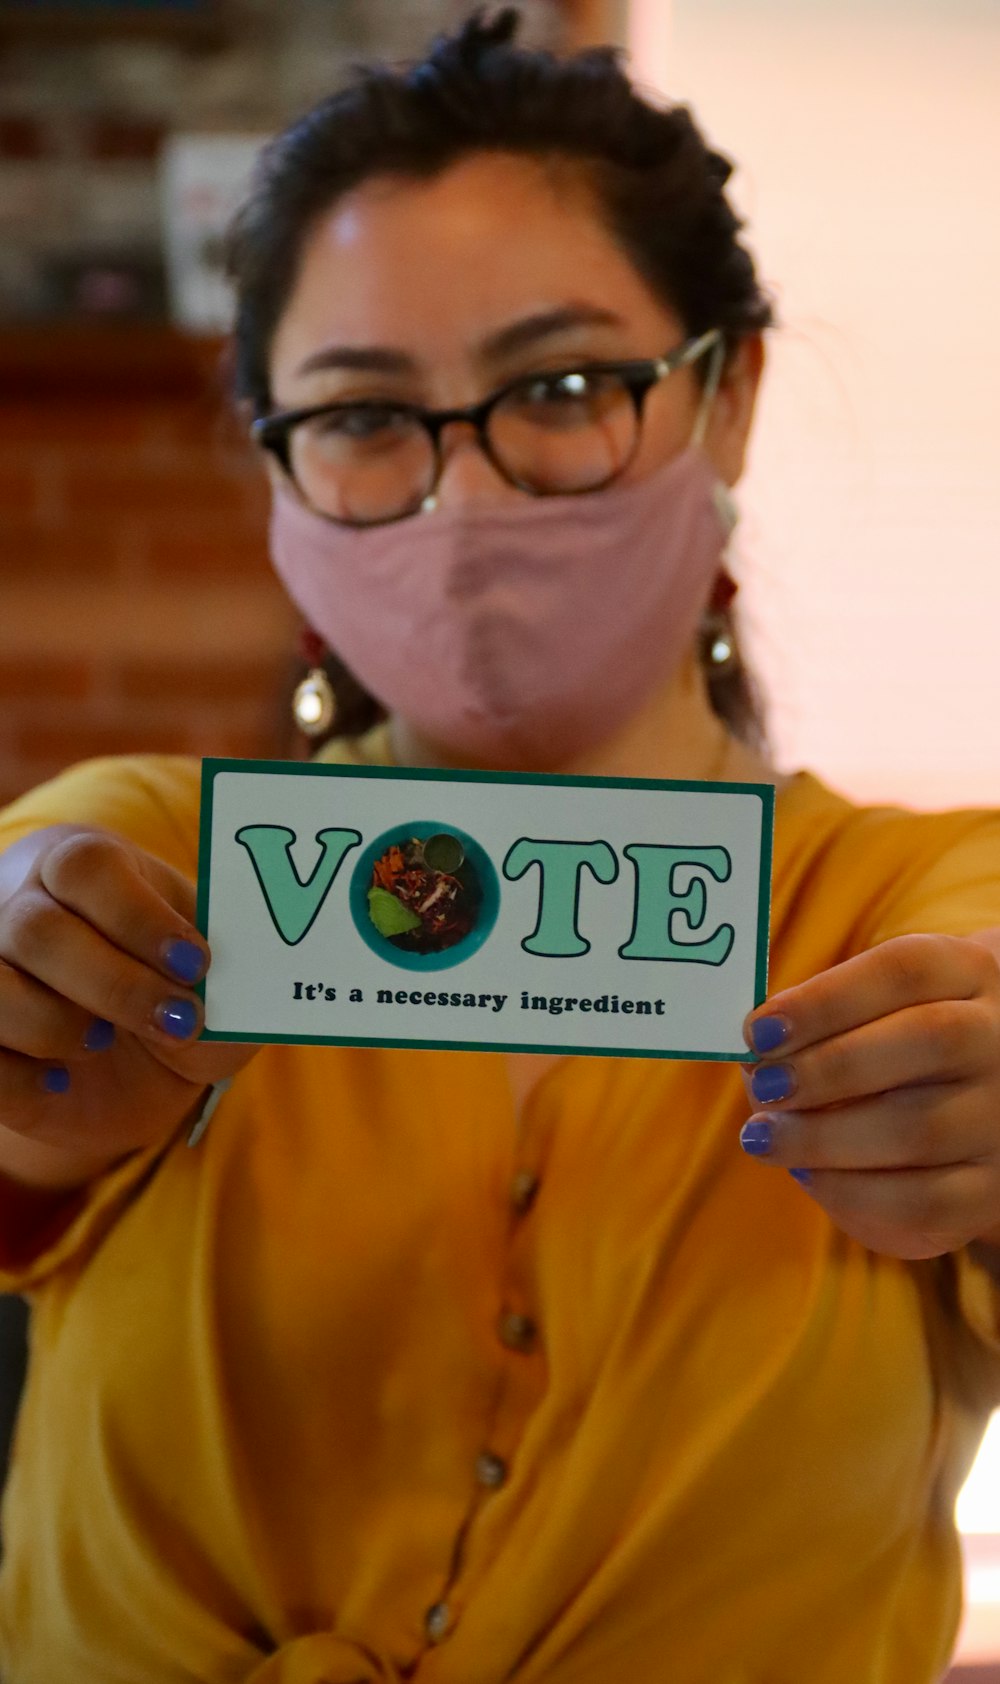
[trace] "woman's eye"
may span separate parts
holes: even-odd
[[[569,410],[580,407],[592,408],[620,390],[620,381],[612,371],[591,370],[587,372],[573,371],[538,377],[527,382],[523,389],[523,400],[533,406]]]
[[[355,409],[345,409],[314,418],[313,424],[318,434],[328,437],[338,437],[354,440],[367,440],[392,431],[399,423],[399,413],[389,408],[366,407]]]
[[[540,377],[529,384],[528,395],[535,400],[545,401],[572,400],[587,396],[591,390],[592,382],[591,377],[582,373],[570,372],[565,374]]]

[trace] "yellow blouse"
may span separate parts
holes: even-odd
[[[264,1048],[238,1076],[196,1149],[183,1136],[125,1159],[43,1232],[28,1233],[0,1208],[0,1289],[27,1292],[32,1304],[30,1368],[1,1515],[0,1672],[5,1684],[359,1684],[413,1679],[428,1684],[933,1684],[945,1667],[958,1625],[962,1583],[952,1507],[1000,1388],[998,1291],[968,1252],[914,1264],[874,1254],[840,1232],[789,1175],[747,1161],[737,1142],[748,1108],[736,1065],[580,1057],[556,1065],[536,1088],[518,1132],[502,1054],[275,1045]],[[787,986],[897,933],[922,930],[968,934],[1000,922],[1000,813],[860,809],[802,772],[777,794],[771,989]],[[0,846],[56,820],[104,823],[195,876],[200,767],[195,759],[150,756],[85,762],[0,813]],[[332,750],[333,756],[385,759],[384,737]]]

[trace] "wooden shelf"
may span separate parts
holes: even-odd
[[[190,7],[164,5],[132,4],[118,0],[114,3],[80,5],[58,0],[35,0],[29,5],[0,2],[0,40],[39,40],[45,43],[89,41],[111,37],[169,38],[196,49],[215,50],[228,45],[233,31],[225,0],[208,0],[207,4]]]
[[[65,397],[82,393],[121,398],[194,397],[213,392],[226,393],[225,338],[188,335],[167,325],[122,323],[64,323],[0,327],[0,398],[21,400]]]

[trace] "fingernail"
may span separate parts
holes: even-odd
[[[749,1154],[758,1156],[765,1155],[771,1150],[773,1141],[773,1132],[770,1120],[764,1117],[750,1119],[740,1132],[740,1143],[744,1151]]]
[[[92,1022],[84,1038],[83,1046],[86,1050],[96,1052],[107,1050],[115,1041],[115,1028],[111,1022],[96,1017]]]
[[[195,944],[184,939],[176,939],[168,946],[165,953],[165,963],[177,979],[186,984],[193,984],[199,977],[204,967],[205,957],[201,949]]]
[[[791,1027],[787,1019],[777,1016],[766,1016],[754,1021],[750,1027],[750,1039],[753,1050],[759,1054],[766,1054],[776,1049],[789,1037]]]
[[[788,1066],[759,1066],[754,1072],[751,1082],[751,1089],[754,1099],[765,1104],[785,1099],[792,1093],[795,1085],[793,1072]]]
[[[51,1094],[65,1093],[70,1085],[70,1074],[67,1068],[62,1066],[53,1066],[46,1069],[42,1078],[42,1084],[45,1090]]]
[[[185,1039],[193,1034],[198,1020],[197,1008],[187,1000],[173,999],[161,1003],[154,1012],[154,1020],[157,1026],[176,1039]]]
[[[798,1183],[804,1187],[809,1187],[812,1183],[813,1177],[809,1170],[801,1168],[790,1168],[789,1173]]]

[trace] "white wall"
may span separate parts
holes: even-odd
[[[856,798],[934,806],[1000,803],[1000,229],[1000,3],[988,0],[718,0],[633,0],[631,71],[638,81],[689,103],[715,143],[739,163],[732,190],[782,317],[759,416],[737,556],[751,654],[767,686],[778,763],[809,767]]]
[[[630,19],[631,73],[648,87],[689,103],[714,142],[740,165],[731,187],[784,325],[775,336],[743,504],[737,559],[751,655],[767,686],[778,764],[809,767],[857,799],[902,801],[919,807],[1000,803],[1000,0],[639,0],[633,0]],[[966,1611],[956,1659],[1000,1656],[1000,1569],[976,1564],[988,1542],[973,1536],[966,1541]],[[958,1505],[958,1521],[969,1534],[1000,1533],[1000,1418],[997,1414]]]

